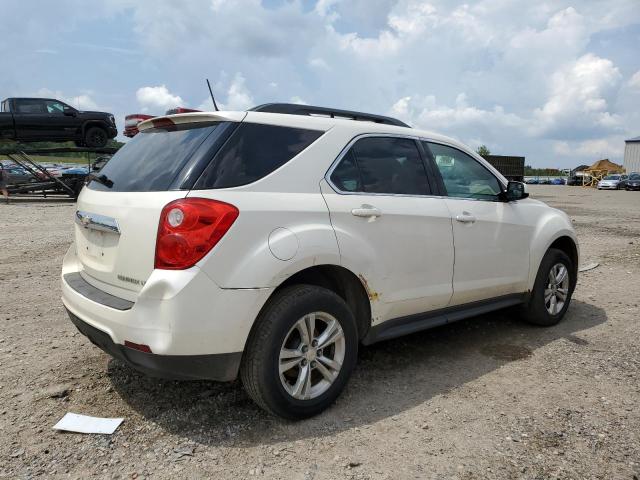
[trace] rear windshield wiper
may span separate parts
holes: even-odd
[[[103,174],[99,175],[94,174],[90,174],[88,175],[87,176],[87,183],[88,183],[93,180],[97,181],[97,182],[102,184],[108,188],[112,188],[113,184],[113,181],[109,179],[106,175]]]

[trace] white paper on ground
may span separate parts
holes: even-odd
[[[599,263],[590,263],[579,268],[579,272],[583,272],[591,270],[597,268],[599,265]]]
[[[106,418],[94,417],[72,413],[67,413],[52,429],[82,433],[113,434],[115,431],[123,421],[123,418]]]

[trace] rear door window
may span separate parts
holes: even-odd
[[[47,112],[44,101],[37,99],[20,99],[15,101],[16,107],[18,113],[35,114],[42,114]]]
[[[330,178],[333,184],[341,191],[386,194],[413,195],[426,195],[430,194],[425,167],[415,141],[411,139],[395,137],[367,137],[357,141],[333,171]]]
[[[350,149],[343,157],[332,173],[330,178],[333,184],[340,190],[346,192],[363,192],[360,176],[360,173],[352,150]]]
[[[211,189],[235,187],[245,185],[261,179],[286,163],[305,149],[325,132],[305,129],[259,124],[242,123],[235,131],[206,168],[193,189]]]

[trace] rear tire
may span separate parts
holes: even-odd
[[[551,326],[560,322],[568,309],[576,282],[576,269],[571,259],[563,251],[552,248],[547,251],[541,262],[529,302],[523,308],[523,315],[526,321],[533,324],[543,326]]]
[[[249,336],[240,370],[241,380],[250,397],[265,410],[280,417],[296,420],[314,416],[329,407],[343,391],[357,360],[358,339],[355,320],[353,314],[343,299],[329,289],[308,285],[298,285],[283,289],[270,299],[258,318]]]
[[[92,148],[100,148],[105,147],[108,141],[108,137],[107,133],[103,128],[99,127],[89,127],[85,133],[84,142],[83,142],[87,147]]]

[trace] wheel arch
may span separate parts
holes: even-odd
[[[265,303],[266,306],[272,297],[285,287],[302,284],[319,286],[331,290],[343,299],[350,308],[354,315],[358,332],[359,340],[365,337],[371,325],[371,305],[366,286],[358,276],[348,269],[334,264],[324,264],[307,267],[291,275],[277,286]]]
[[[577,276],[579,265],[579,255],[578,246],[574,239],[567,235],[564,235],[557,238],[551,243],[547,249],[548,250],[552,248],[557,249],[565,253],[572,261],[573,266],[573,270],[574,286],[577,281]]]
[[[106,131],[107,133],[107,129],[108,125],[103,121],[99,120],[88,120],[83,123],[82,128],[82,138],[84,139],[85,134],[88,129],[92,127],[99,127]]]
[[[577,281],[577,277],[580,253],[578,243],[574,232],[569,230],[563,230],[557,232],[554,236],[549,239],[540,250],[535,249],[535,256],[532,260],[532,268],[530,269],[529,286],[530,292],[533,287],[543,258],[551,248],[557,249],[567,254],[572,261],[573,265],[573,278],[575,279],[574,286]]]

